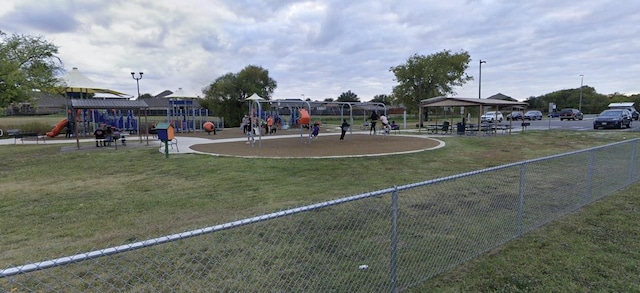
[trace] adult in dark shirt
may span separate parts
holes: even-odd
[[[341,126],[341,133],[340,140],[344,140],[345,135],[348,130],[350,126],[349,122],[348,124],[345,118]]]
[[[371,121],[370,136],[373,131],[374,136],[376,133],[376,124],[379,118],[379,117],[376,111],[372,111],[370,118]]]

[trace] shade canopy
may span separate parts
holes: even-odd
[[[178,99],[176,98],[185,99],[191,99],[196,98],[196,96],[188,95],[182,88],[178,88],[178,90],[177,90],[171,94],[164,96],[164,98],[169,98]]]
[[[81,73],[75,66],[74,68],[61,78],[61,85],[66,93],[77,93],[94,94],[98,93],[109,94],[120,96],[127,96],[126,94],[113,90],[102,87],[98,85],[93,81]]]
[[[254,93],[255,94],[251,95],[248,99],[247,97],[247,100],[252,100],[256,101],[260,100],[264,100],[263,98],[258,95]]]

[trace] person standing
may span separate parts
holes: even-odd
[[[349,122],[348,124],[345,118],[341,126],[341,133],[340,140],[344,140],[345,135],[348,130],[350,126]]]
[[[274,121],[272,116],[270,114],[267,119],[267,127],[266,134],[268,134],[268,135],[273,133],[273,127]]]
[[[370,136],[373,131],[374,136],[376,133],[376,124],[379,118],[379,117],[376,111],[372,111],[370,118],[371,122],[370,132]]]
[[[386,116],[383,113],[380,117],[380,120],[382,124],[382,128],[384,135],[389,134],[388,124],[388,120]]]

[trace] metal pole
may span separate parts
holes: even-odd
[[[581,78],[580,92],[579,103],[579,110],[582,112],[581,108],[582,104],[582,95],[583,79],[584,75],[581,74],[580,76]]]
[[[131,72],[131,75],[134,80],[136,80],[137,88],[137,95],[138,93],[137,100],[140,100],[139,80],[142,79],[143,72],[139,72],[139,77],[135,77],[135,72]],[[142,138],[140,129],[141,119],[140,110],[139,108],[137,112],[138,114],[138,125],[137,129],[139,136],[139,142],[142,143]]]
[[[481,99],[481,80],[482,64],[487,62],[485,61],[487,60],[479,60],[479,93],[478,98]]]
[[[398,191],[396,186],[394,186],[394,190],[391,197],[392,201],[392,208],[391,231],[391,245],[390,268],[390,281],[391,285],[390,292],[394,293],[398,292],[397,283],[397,262],[398,240]]]

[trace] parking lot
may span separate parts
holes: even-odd
[[[584,115],[584,119],[580,121],[581,120],[572,121],[574,120],[568,120],[560,121],[559,117],[549,119],[545,117],[541,120],[531,121],[525,121],[531,123],[528,129],[536,130],[557,129],[577,130],[582,131],[640,131],[640,121],[633,120],[632,127],[628,129],[607,129],[593,130],[593,120],[596,115],[594,114],[588,114]],[[521,129],[521,121],[513,121],[514,129]]]

